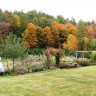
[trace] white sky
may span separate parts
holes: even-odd
[[[76,20],[77,21],[81,19],[87,21],[95,20],[96,22],[96,0],[0,0],[0,8],[4,11],[6,9],[10,11],[18,10],[21,11],[23,9],[24,12],[28,12],[27,11],[36,9],[37,11],[41,11],[47,13],[56,17],[57,15],[61,15],[65,18],[67,18],[71,19],[73,16]]]

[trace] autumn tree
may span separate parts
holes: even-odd
[[[77,36],[75,36],[71,34],[69,36],[68,34],[67,42],[63,44],[63,47],[69,51],[73,52],[74,51],[78,49],[78,41],[76,37]]]
[[[11,28],[12,26],[11,31],[12,32],[18,36],[21,37],[22,34],[26,28],[28,23],[28,18],[26,14],[22,11],[14,11],[13,15],[11,17]],[[19,25],[17,24],[19,21]],[[16,22],[17,22],[17,23],[16,24]]]
[[[19,35],[20,30],[19,32],[19,30],[21,26],[21,21],[19,16],[17,15],[13,15],[11,18],[11,32],[17,35],[18,37]]]
[[[33,48],[38,46],[37,34],[36,30],[36,26],[34,24],[30,23],[29,23],[26,29],[22,35],[22,39],[24,43],[24,45],[28,48]]]
[[[88,35],[90,38],[94,38],[95,36],[95,32],[96,28],[94,24],[91,23],[90,27],[89,25],[88,28]]]
[[[58,22],[54,21],[52,23],[52,32],[54,39],[54,43],[55,41],[54,47],[58,47],[57,48],[62,46],[62,42],[63,44],[65,42],[68,35],[68,32],[66,32],[66,26],[63,24],[59,24]]]
[[[52,34],[54,38],[54,43],[55,41],[54,46],[54,47],[59,48],[60,44],[60,40],[59,35],[60,34],[58,28],[59,30],[59,26],[58,22],[54,21],[52,23]]]
[[[1,42],[5,35],[9,34],[10,30],[10,23],[8,22],[0,22],[0,42]]]
[[[86,52],[88,49],[88,45],[89,41],[88,37],[84,37],[84,42],[83,47],[85,48],[83,48]]]
[[[44,33],[44,29],[40,27],[37,27],[37,33],[38,45],[41,49],[42,48],[44,47],[44,49],[47,45],[47,43],[46,34]]]
[[[65,25],[67,34],[71,34],[76,36],[78,34],[78,30],[76,26],[75,27],[72,23],[68,23]]]
[[[18,15],[14,15],[12,19],[12,22],[13,26],[19,27],[21,24],[20,17]]]
[[[66,28],[64,24],[59,24],[59,30],[58,28],[60,35],[59,33],[60,42],[60,46],[62,49],[63,45],[61,45],[65,42],[66,42],[68,35],[66,31]]]
[[[53,47],[54,45],[54,40],[50,27],[46,27],[45,26],[44,31],[47,41],[47,47]]]

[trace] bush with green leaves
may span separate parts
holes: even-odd
[[[96,43],[94,39],[89,39],[88,47],[88,51],[89,50],[91,51],[96,50]]]
[[[56,61],[56,66],[58,67],[60,63],[60,56],[59,51],[56,55],[56,59],[55,57]]]
[[[29,49],[28,52],[30,55],[39,55],[44,53],[42,52],[46,49],[42,48],[31,48],[33,49]]]
[[[96,61],[96,51],[92,51],[91,54],[91,59],[92,61]]]
[[[91,61],[90,59],[90,64],[92,65],[96,65],[96,51],[92,51],[90,57]]]

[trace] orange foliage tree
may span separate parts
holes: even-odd
[[[22,39],[24,43],[24,45],[28,48],[33,48],[38,46],[37,34],[36,30],[36,26],[34,24],[30,23],[29,23],[27,27],[27,28],[22,35]]]
[[[45,27],[44,30],[45,36],[46,34],[47,43],[47,47],[53,47],[54,45],[54,38],[51,31],[50,27]]]
[[[92,24],[88,27],[88,33],[89,37],[94,38],[95,34],[95,26],[96,25]]]
[[[64,39],[66,39],[68,34],[67,35],[66,28],[64,25],[65,24],[59,24],[58,22],[54,21],[53,21],[51,25],[52,25],[52,32],[54,39],[54,43],[55,41],[54,46],[55,47],[57,48],[61,46],[59,45],[62,45],[62,41],[63,43],[67,40]]]
[[[62,49],[62,45],[65,41],[66,43],[66,40],[68,36],[67,31],[66,33],[66,28],[64,24],[59,24],[59,30],[58,28],[60,35],[59,33],[60,42],[60,46]]]
[[[67,39],[67,42],[63,44],[63,47],[69,51],[74,51],[78,49],[78,41],[76,37],[77,36],[75,36],[71,34],[70,34]]]
[[[53,21],[51,25],[52,27],[52,34],[54,38],[54,47],[57,48],[58,48],[60,44],[60,40],[59,35],[60,34],[58,28],[59,30],[59,26],[58,22],[54,21]]]

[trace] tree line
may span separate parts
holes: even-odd
[[[80,20],[79,22],[76,22],[74,18],[73,17],[70,21],[67,17],[66,20],[63,16],[59,15],[55,18],[56,17],[47,14],[43,12],[38,12],[35,10],[30,11],[26,13],[25,13],[22,11],[17,11],[11,12],[7,10],[6,9],[4,13],[0,8],[0,44],[2,44],[2,42],[5,38],[6,36],[10,35],[10,33],[15,35],[21,39],[21,41],[25,47],[29,50],[35,48],[47,48],[51,47],[56,48],[62,48],[67,51],[71,51],[72,52],[76,50],[95,50],[96,48],[96,22],[94,21],[91,22],[87,21]]]

